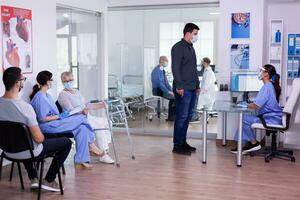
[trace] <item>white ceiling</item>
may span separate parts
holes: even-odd
[[[179,4],[191,4],[210,3],[217,3],[220,1],[218,0],[150,0],[152,1],[148,0],[107,0],[108,4],[108,7],[112,7],[127,6],[145,6],[158,5],[162,5]]]

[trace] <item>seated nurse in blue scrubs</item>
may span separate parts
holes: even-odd
[[[282,122],[282,109],[279,105],[279,98],[281,93],[281,89],[279,83],[279,76],[276,72],[275,66],[268,64],[261,68],[258,78],[263,81],[264,85],[260,90],[253,103],[248,104],[248,108],[254,109],[258,109],[258,114],[263,116],[267,124],[273,124],[280,125]],[[243,115],[243,142],[247,142],[243,149],[243,153],[247,153],[261,149],[260,143],[256,140],[254,132],[250,126],[254,123],[261,123],[261,120],[257,116],[249,115]],[[237,148],[231,150],[232,154],[237,152]],[[235,135],[235,141],[239,137],[237,132]]]
[[[87,121],[86,116],[81,114],[70,116],[68,112],[64,112],[60,114],[56,105],[51,96],[47,91],[51,88],[53,80],[52,77],[52,73],[48,71],[42,71],[36,76],[37,84],[33,87],[33,91],[30,97],[31,103],[36,113],[40,128],[41,128],[42,132],[50,134],[55,133],[69,132],[70,131],[74,134],[74,138],[76,143],[76,152],[74,157],[75,167],[78,169],[90,169],[92,166],[89,164],[90,160],[90,153],[100,157],[104,152],[97,148],[97,147],[94,143],[94,133],[92,128]]]

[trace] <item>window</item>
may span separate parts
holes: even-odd
[[[199,65],[203,57],[209,57],[211,61],[212,65],[213,64],[214,56],[214,22],[212,21],[204,21],[202,22],[192,22],[199,26],[200,29],[198,41],[194,44],[194,48],[196,52],[197,60],[197,64]],[[183,34],[183,30],[185,23],[181,22],[166,22],[168,23],[162,22],[164,23],[160,23],[160,44],[159,49],[160,55],[166,55],[169,60],[170,65],[171,63],[171,49],[173,45],[181,39]]]

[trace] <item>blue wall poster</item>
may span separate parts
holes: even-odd
[[[238,69],[236,70],[245,69],[245,70],[249,69],[249,53],[250,55],[249,48],[249,44],[232,44],[231,47],[231,69]]]
[[[231,20],[231,38],[250,38],[250,13],[232,13]]]

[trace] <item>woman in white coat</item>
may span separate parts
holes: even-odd
[[[61,78],[64,88],[60,93],[58,97],[58,101],[64,112],[65,111],[71,112],[79,108],[83,111],[81,112],[86,115],[89,123],[93,129],[108,129],[109,127],[108,123],[107,118],[102,117],[98,117],[91,115],[86,107],[87,103],[84,98],[78,90],[73,88],[73,76],[71,72],[64,72],[61,74]],[[99,158],[100,162],[111,164],[115,162],[108,154],[109,147],[108,145],[111,141],[111,134],[109,130],[96,130],[95,132],[96,138],[96,142],[98,147],[105,152],[105,155]]]
[[[204,69],[203,77],[201,83],[200,88],[200,92],[198,104],[198,108],[200,109],[204,107],[208,109],[212,109],[212,107],[215,101],[216,91],[217,91],[216,78],[214,73],[210,66],[210,62],[211,62],[209,58],[206,57],[202,59],[202,66]]]

